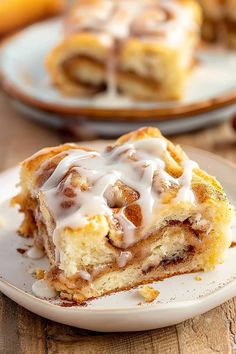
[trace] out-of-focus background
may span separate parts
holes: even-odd
[[[184,95],[180,100],[160,101],[155,102],[124,99],[114,100],[112,96],[105,96],[99,101],[94,94],[89,97],[73,96],[62,94],[52,83],[45,68],[45,56],[62,41],[66,24],[65,18],[71,11],[72,1],[54,0],[0,0],[0,171],[4,170],[15,165],[41,148],[69,141],[77,141],[107,139],[113,139],[119,135],[145,125],[153,125],[160,128],[173,142],[185,145],[189,145],[212,152],[236,164],[236,51],[228,40],[221,40],[221,26],[224,34],[230,28],[229,38],[232,45],[236,36],[236,20],[228,17],[221,19],[222,11],[214,11],[221,1],[209,1],[209,9],[204,7],[208,1],[203,2],[203,23],[205,34],[197,47],[194,67],[189,75]],[[74,329],[44,320],[28,312],[2,295],[1,331],[4,343],[3,353],[13,353],[20,338],[22,348],[24,353],[68,352],[77,354],[77,346],[81,345],[83,353],[133,352],[137,345],[140,353],[146,352],[175,353],[178,346],[175,327],[164,330],[146,332],[145,334],[93,336],[87,331]],[[224,317],[231,321],[232,313],[222,307],[183,325],[178,325],[178,330],[181,335],[183,352],[188,353],[195,352],[186,343],[196,343],[203,353],[218,352],[229,353],[226,339],[229,334],[226,329]],[[91,26],[89,11],[91,12],[92,24],[97,15],[101,22],[107,6],[99,8],[98,15],[93,13],[93,7],[100,6],[96,0],[86,2],[80,0],[86,11],[86,26]],[[221,327],[223,339],[216,343],[212,328],[217,332]],[[207,333],[206,340],[199,344],[202,333]],[[46,349],[44,341],[46,337],[51,347]],[[86,90],[93,90],[88,84]],[[122,29],[123,24],[121,16],[120,25]],[[218,34],[213,30],[219,27]],[[168,352],[167,343],[172,349]],[[152,17],[152,10],[148,15]],[[209,317],[213,327],[209,323]]]
[[[198,47],[195,59],[195,67],[188,80],[187,87],[185,94],[180,101],[166,102],[153,102],[127,101],[113,102],[108,96],[102,103],[96,102],[96,96],[86,99],[79,97],[71,97],[60,94],[56,87],[50,84],[45,67],[45,58],[49,51],[62,40],[61,27],[65,29],[64,18],[71,12],[72,1],[54,0],[39,0],[35,2],[28,0],[9,0],[0,2],[0,33],[1,43],[0,66],[1,79],[0,106],[0,124],[2,163],[2,169],[10,166],[46,145],[51,145],[70,140],[87,140],[105,138],[111,139],[121,134],[145,125],[153,125],[159,127],[163,133],[169,135],[176,142],[194,145],[227,157],[234,159],[235,137],[233,120],[236,110],[236,50],[230,48],[224,43],[214,41],[202,42]],[[210,21],[209,9],[204,4],[203,27],[205,37],[213,34],[211,26],[215,20]],[[89,15],[93,16],[93,1],[89,8],[83,7],[81,12],[87,26]],[[94,1],[95,9],[98,1]],[[87,3],[82,1],[82,6]]]
[[[212,8],[203,2],[202,29],[203,36],[207,41],[201,41],[195,54],[195,63],[186,85],[185,92],[180,101],[154,101],[118,99],[114,100],[109,96],[104,96],[102,100],[97,100],[96,94],[89,97],[64,95],[60,93],[57,86],[53,85],[45,66],[46,57],[53,48],[62,42],[65,35],[74,26],[76,32],[96,32],[98,26],[96,21],[103,20],[108,7],[100,4],[105,1],[87,1],[40,0],[36,2],[28,0],[9,0],[0,2],[0,22],[1,56],[0,68],[1,78],[1,103],[0,108],[1,140],[2,148],[10,153],[12,143],[16,144],[19,138],[15,138],[14,131],[22,137],[19,142],[16,158],[8,161],[6,166],[13,164],[42,146],[51,145],[63,140],[84,140],[102,138],[114,138],[121,134],[144,125],[153,125],[159,127],[163,133],[172,136],[175,141],[189,143],[224,154],[233,147],[229,139],[234,139],[233,118],[236,112],[236,49],[228,48],[228,38],[220,42],[215,38],[222,24],[225,19],[219,19],[216,9],[220,2],[216,0]],[[225,145],[224,152],[217,148],[217,142],[212,147],[209,142],[213,140],[215,133],[216,139],[220,137],[220,145]],[[156,17],[157,10],[152,5],[152,10],[148,12],[148,18]],[[125,26],[125,17],[119,19],[121,28]],[[144,18],[139,19],[144,22],[142,31],[146,31]],[[86,68],[80,66],[83,75]],[[203,139],[206,134],[210,139]],[[189,132],[190,135],[180,135]],[[223,129],[224,133],[217,133]],[[8,143],[4,143],[6,138]]]

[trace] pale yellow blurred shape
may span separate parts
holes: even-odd
[[[6,34],[6,33],[14,30],[22,26],[48,16],[53,15],[59,13],[63,10],[64,6],[64,0],[0,0],[0,35]]]

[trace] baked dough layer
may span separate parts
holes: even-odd
[[[21,192],[12,200],[19,205],[25,219],[19,229],[20,235],[33,237],[36,246],[44,248],[52,266],[46,276],[49,282],[59,291],[62,298],[73,299],[79,303],[85,300],[178,274],[213,269],[215,265],[223,262],[225,250],[230,246],[230,228],[233,216],[232,208],[220,184],[186,156],[182,149],[163,137],[157,128],[143,128],[120,137],[113,146],[108,146],[102,153],[74,144],[67,144],[52,148],[45,148],[21,164]]]

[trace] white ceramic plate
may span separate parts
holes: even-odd
[[[128,120],[123,122],[111,119],[107,120],[95,120],[88,118],[67,116],[66,118],[60,116],[58,113],[46,111],[33,106],[30,106],[19,100],[8,95],[8,97],[12,106],[26,117],[33,120],[57,129],[63,129],[65,128],[70,131],[76,136],[91,136],[91,134],[104,138],[114,138],[130,131],[138,129],[144,126],[151,126],[159,128],[164,135],[171,135],[188,132],[222,122],[231,118],[236,112],[236,104],[231,105],[204,113],[194,115],[188,118],[184,117],[176,119],[148,120],[135,121],[129,122]]]
[[[97,133],[106,131],[108,135],[121,134],[128,130],[136,128],[140,125],[151,123],[160,126],[167,133],[175,133],[179,131],[194,129],[227,119],[236,111],[236,52],[217,47],[203,47],[198,50],[197,57],[199,64],[193,71],[188,82],[185,95],[180,102],[162,102],[157,103],[135,102],[125,99],[86,99],[72,98],[61,95],[59,91],[52,86],[44,65],[46,55],[62,38],[62,19],[45,21],[31,26],[6,41],[1,50],[0,67],[2,86],[9,95],[29,107],[30,115],[36,118],[41,114],[44,120],[52,124],[55,118],[51,115],[57,113],[56,120],[60,118],[66,121],[68,116],[73,117],[73,123],[84,122],[84,117],[89,118],[90,125]],[[18,109],[23,108],[19,104]]]
[[[36,268],[47,267],[47,259],[33,261],[17,252],[16,248],[24,248],[31,242],[18,236],[16,230],[21,218],[17,211],[9,207],[9,198],[16,193],[17,189],[15,186],[18,181],[18,169],[15,168],[0,174],[0,193],[1,197],[0,214],[6,221],[0,231],[0,290],[12,299],[29,310],[39,315],[58,322],[78,327],[99,331],[132,331],[152,329],[175,324],[209,310],[236,295],[236,248],[229,248],[224,264],[217,266],[215,270],[205,273],[200,273],[202,281],[195,281],[196,274],[190,274],[173,277],[160,282],[155,282],[151,285],[160,291],[158,298],[151,304],[138,304],[143,300],[139,297],[137,289],[118,293],[90,301],[86,307],[77,306],[69,307],[63,307],[56,301],[48,301],[39,299],[32,295],[31,288],[34,280],[30,272]],[[201,167],[217,177],[224,186],[228,195],[236,206],[235,174],[236,168],[213,155],[197,149],[185,148],[191,158],[197,161]]]

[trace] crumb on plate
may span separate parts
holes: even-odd
[[[35,277],[39,280],[44,279],[45,274],[45,270],[41,269],[42,268],[37,268],[35,271]]]
[[[202,279],[202,277],[198,275],[196,276],[195,277],[196,282],[197,281],[201,281]]]
[[[24,255],[27,250],[23,248],[17,248],[16,251],[21,254],[23,255],[23,253]]]
[[[155,300],[160,293],[159,291],[150,286],[146,285],[139,289],[139,294],[144,298],[145,302],[151,302]]]

